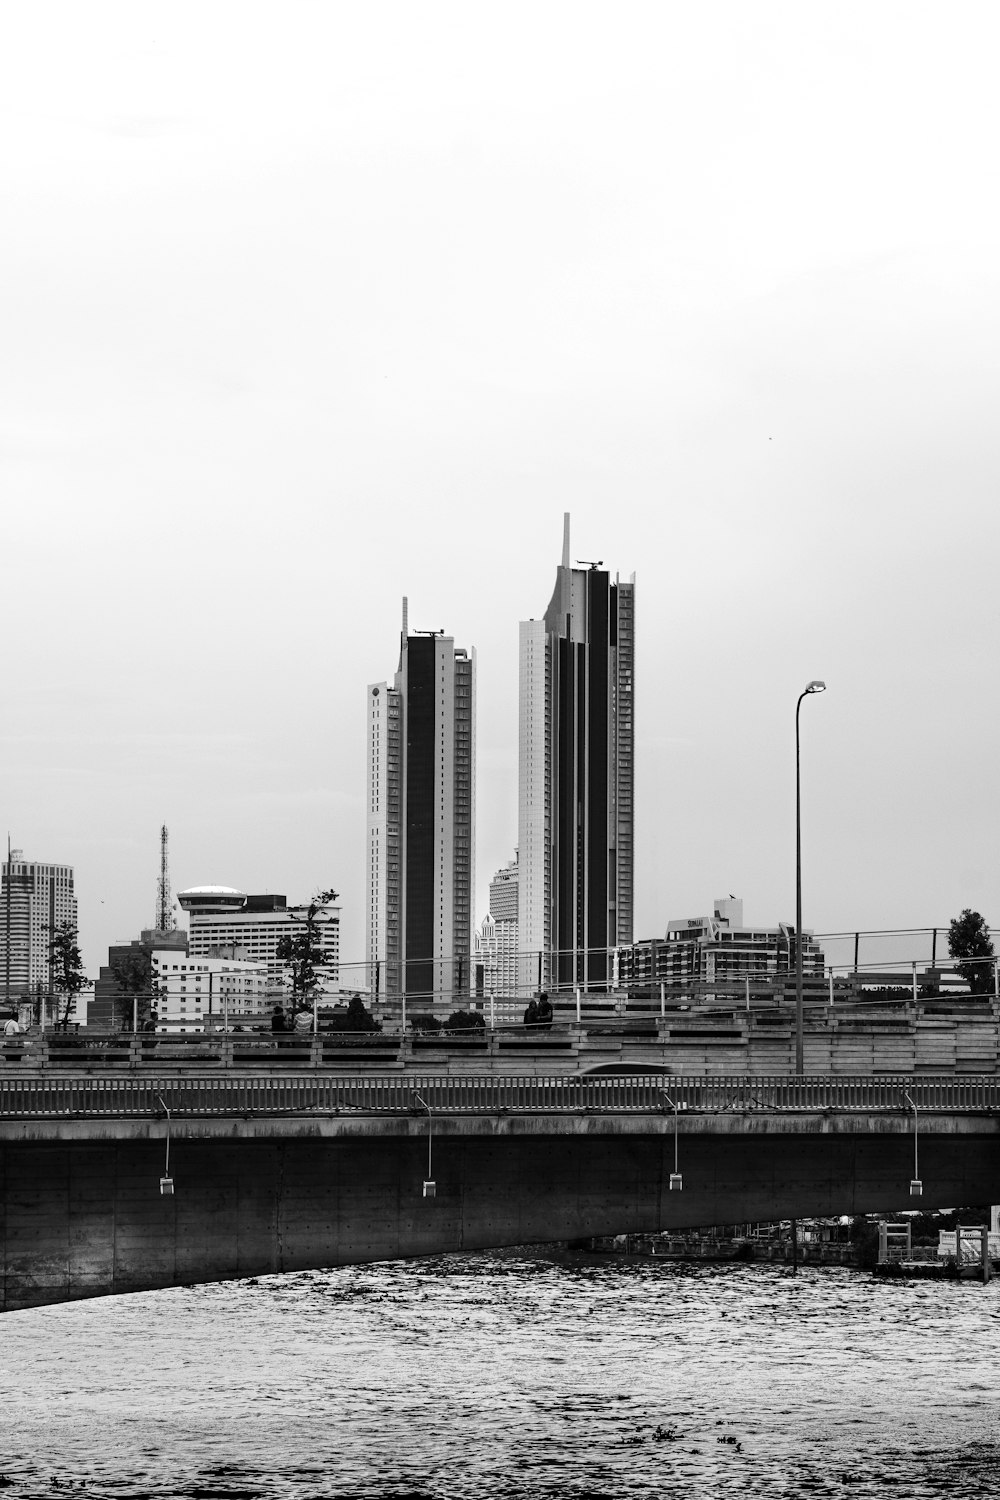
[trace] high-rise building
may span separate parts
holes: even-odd
[[[489,914],[497,921],[516,922],[518,918],[518,901],[519,867],[517,856],[506,866],[495,873],[489,887]]]
[[[48,994],[52,987],[51,963],[49,949],[51,934],[49,930],[68,920],[75,925],[78,917],[73,868],[67,865],[25,860],[21,850],[11,850],[9,859],[3,862],[0,883],[0,983],[3,987],[3,998],[19,1001],[36,994]]]
[[[518,951],[518,861],[516,857],[507,866],[496,872],[489,886],[489,912],[475,936],[474,959],[476,994],[491,1001],[496,1019],[504,1023],[519,1019],[515,1002],[519,994]]]
[[[529,983],[542,955],[543,980],[549,985],[606,988],[613,976],[612,950],[633,940],[634,633],[635,581],[612,580],[600,562],[570,566],[569,515],[564,518],[563,553],[552,598],[543,619],[521,622],[519,648],[519,942],[523,984]]]
[[[406,599],[404,603],[399,666],[391,685],[386,681],[368,686],[367,921],[366,953],[369,988],[374,999],[401,994],[446,998],[470,991],[475,853],[475,652],[455,647],[454,639],[441,633],[408,633]]]

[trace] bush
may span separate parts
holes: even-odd
[[[436,1017],[428,1013],[415,1013],[409,1019],[409,1028],[418,1033],[433,1034],[438,1033],[441,1029],[441,1023]]]
[[[446,1023],[445,1028],[448,1032],[459,1033],[485,1030],[485,1019],[481,1013],[462,1010],[457,1010],[450,1015]]]

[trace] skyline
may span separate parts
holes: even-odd
[[[446,628],[478,654],[477,926],[486,912],[489,877],[512,858],[517,818],[517,624],[545,607],[566,509],[578,555],[637,578],[635,937],[738,891],[751,922],[789,921],[794,915],[794,708],[807,680],[829,684],[802,712],[803,925],[816,931],[943,924],[968,905],[1000,926],[992,793],[999,459],[993,428],[1000,328],[1000,210],[991,189],[998,109],[989,68],[998,21],[988,6],[961,7],[962,26],[894,5],[846,5],[825,16],[784,5],[633,8],[611,28],[597,11],[511,6],[499,20],[446,5],[284,10],[96,5],[13,9],[2,68],[2,282],[11,291],[0,376],[0,481],[5,511],[5,653],[0,817],[26,858],[73,865],[87,972],[154,917],[159,825],[170,827],[173,888],[216,882],[300,900],[331,884],[343,893],[343,958],[364,960],[365,683],[381,678],[402,594],[417,628]]]

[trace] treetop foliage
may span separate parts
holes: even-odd
[[[990,962],[995,952],[988,925],[980,913],[966,907],[957,918],[951,920],[948,935],[948,947],[950,956],[961,961],[956,964],[957,972],[969,983],[972,994],[987,994],[993,989],[993,966]]]

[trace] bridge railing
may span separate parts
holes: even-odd
[[[909,1109],[906,1093],[920,1111],[1000,1112],[1000,1079],[996,1075],[848,1076],[641,1075],[531,1076],[321,1076],[299,1075],[262,1077],[130,1076],[65,1078],[49,1075],[0,1079],[0,1119],[163,1116],[165,1106],[173,1114],[190,1117],[424,1113],[417,1095],[437,1114],[564,1113],[611,1113],[736,1112],[897,1111]]]

